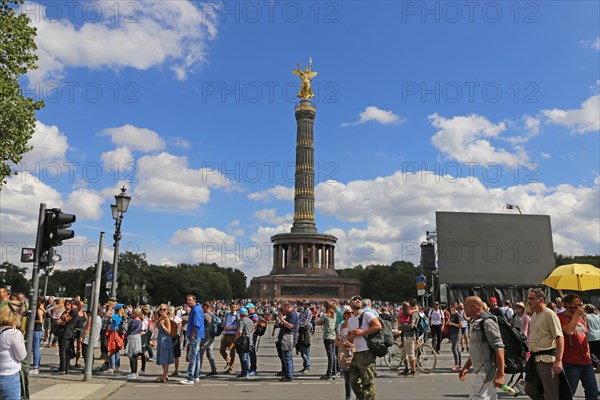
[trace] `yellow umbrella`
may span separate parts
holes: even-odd
[[[600,289],[600,269],[590,264],[569,264],[557,267],[550,273],[542,283],[545,285],[560,291],[565,290],[585,291],[590,290]]]

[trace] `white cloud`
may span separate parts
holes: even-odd
[[[189,1],[154,1],[150,2],[135,0],[117,6],[118,12],[114,6],[118,3],[102,2],[94,3],[95,7],[101,7],[100,16],[97,22],[88,20],[78,25],[69,20],[68,10],[63,10],[63,18],[57,20],[52,17],[35,18],[33,24],[37,29],[36,43],[38,47],[39,69],[30,72],[29,76],[32,82],[43,82],[53,79],[62,79],[67,67],[85,67],[93,69],[109,68],[115,70],[123,68],[134,68],[142,71],[154,67],[166,66],[174,72],[176,79],[183,80],[201,64],[206,62],[206,47],[208,42],[217,36],[216,15],[210,12],[206,13]],[[38,3],[28,3],[26,10],[36,9],[39,15],[45,15],[45,5]]]
[[[286,223],[290,223],[293,219],[293,214],[287,214],[283,216],[277,216],[277,213],[275,209],[263,209],[256,211],[253,215],[257,220],[267,222],[274,225],[278,225]]]
[[[78,220],[99,220],[103,214],[101,206],[106,202],[106,198],[99,193],[95,191],[87,189],[79,189],[70,193],[65,209],[70,213],[76,214]]]
[[[583,133],[600,131],[600,93],[585,100],[580,109],[566,110],[559,109],[543,110],[540,112],[547,118],[545,122],[548,124],[556,124],[564,126],[572,130],[570,132],[583,134]]]
[[[506,165],[512,165],[517,162],[525,162],[528,158],[522,147],[517,146],[514,153],[495,147],[490,143],[490,139],[499,139],[501,133],[506,130],[506,124],[502,122],[494,124],[484,117],[474,114],[467,116],[457,116],[447,119],[435,113],[428,117],[434,127],[440,129],[432,138],[432,143],[440,150],[452,158],[462,162],[473,162],[482,164],[495,163]]]
[[[419,258],[419,243],[423,240],[426,230],[435,230],[435,211],[488,212],[502,213],[504,204],[518,204],[525,214],[551,215],[555,251],[565,254],[597,254],[599,250],[600,232],[597,228],[600,224],[600,179],[597,178],[593,187],[576,187],[569,185],[549,187],[541,183],[524,184],[505,188],[487,188],[481,180],[472,177],[457,179],[434,175],[429,171],[407,175],[399,172],[392,175],[368,180],[359,180],[346,183],[320,183],[316,189],[316,208],[322,214],[330,215],[340,220],[367,224],[363,227],[351,227],[344,230],[338,228],[325,231],[338,237],[337,264],[340,268],[359,264],[388,263],[405,258],[417,263]]]
[[[160,150],[165,147],[165,143],[156,132],[145,128],[141,128],[128,124],[119,127],[111,128],[107,128],[102,131],[102,134],[110,136],[113,143],[117,145],[126,147],[130,150],[135,151],[150,152]]]
[[[35,176],[23,172],[18,175],[8,177],[7,182],[0,191],[0,230],[4,241],[7,234],[29,234],[35,241],[35,233],[37,229],[37,220],[40,203],[45,203],[53,207],[61,207],[63,203],[60,193],[48,185],[42,182]]]
[[[397,123],[401,123],[405,121],[391,111],[382,110],[377,107],[373,106],[368,106],[365,110],[359,114],[359,120],[355,122],[351,123],[344,123],[340,125],[343,127],[355,125],[362,124],[369,121],[376,121],[384,125]]]
[[[195,246],[202,245],[206,243],[217,243],[219,244],[224,243],[230,245],[235,242],[235,237],[212,227],[208,228],[195,227],[191,227],[184,230],[180,230],[176,231],[171,239],[171,243],[177,245],[190,246]]]
[[[547,159],[551,158],[551,154],[543,152],[544,151],[540,151],[540,156],[545,159]]]
[[[205,168],[195,169],[189,167],[187,157],[179,157],[164,152],[156,155],[141,157],[138,161],[138,172],[136,176],[139,182],[135,188],[136,202],[148,207],[190,210],[208,202],[210,198],[210,188],[236,189],[237,185],[227,179],[217,171]]]
[[[526,115],[525,117],[524,115],[525,122],[526,128],[527,126],[528,131],[535,135],[539,133],[540,129],[540,123],[541,123],[540,119]]]
[[[58,126],[52,125],[46,125],[40,121],[36,121],[35,130],[31,138],[28,142],[28,145],[33,146],[32,150],[24,154],[23,161],[26,167],[24,170],[30,170],[34,164],[46,161],[61,161],[65,159],[65,155],[69,147],[67,136],[59,130]]]
[[[248,199],[256,201],[270,201],[271,199],[291,201],[294,199],[294,189],[286,187],[279,185],[275,186],[275,187],[259,192],[252,193],[248,195]]]
[[[133,163],[133,156],[130,150],[126,147],[118,147],[117,149],[110,151],[102,153],[100,158],[103,163],[105,170],[121,170],[125,168]]]
[[[600,37],[598,37],[594,40],[581,40],[579,43],[584,46],[587,47],[591,48],[597,51],[600,51]]]
[[[216,263],[221,265],[228,264],[241,265],[243,261],[243,253],[240,243],[236,242],[236,238],[215,228],[191,227],[185,230],[179,230],[172,236],[171,243],[176,245],[189,246],[193,247],[190,257],[193,262],[208,263]]]

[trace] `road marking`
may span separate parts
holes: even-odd
[[[35,393],[31,396],[31,400],[81,400],[105,386],[104,384],[74,383],[68,384],[58,384]]]

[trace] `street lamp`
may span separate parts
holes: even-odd
[[[505,208],[508,209],[517,209],[520,215],[524,214],[521,211],[521,210],[518,205],[506,204]]]
[[[112,216],[115,221],[115,233],[113,237],[114,241],[113,276],[112,274],[111,293],[110,300],[116,301],[116,292],[117,282],[118,266],[119,242],[122,238],[121,233],[121,225],[124,213],[127,211],[131,198],[130,196],[126,194],[126,189],[124,185],[121,189],[121,193],[115,196],[116,204],[112,204],[111,207]]]

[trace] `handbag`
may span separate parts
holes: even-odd
[[[292,351],[292,350],[294,346],[294,334],[284,334],[281,341],[281,350],[284,351]]]
[[[351,348],[342,345],[338,347],[338,353],[337,358],[338,364],[341,370],[345,371],[349,371],[351,363],[352,363],[353,355]]]

